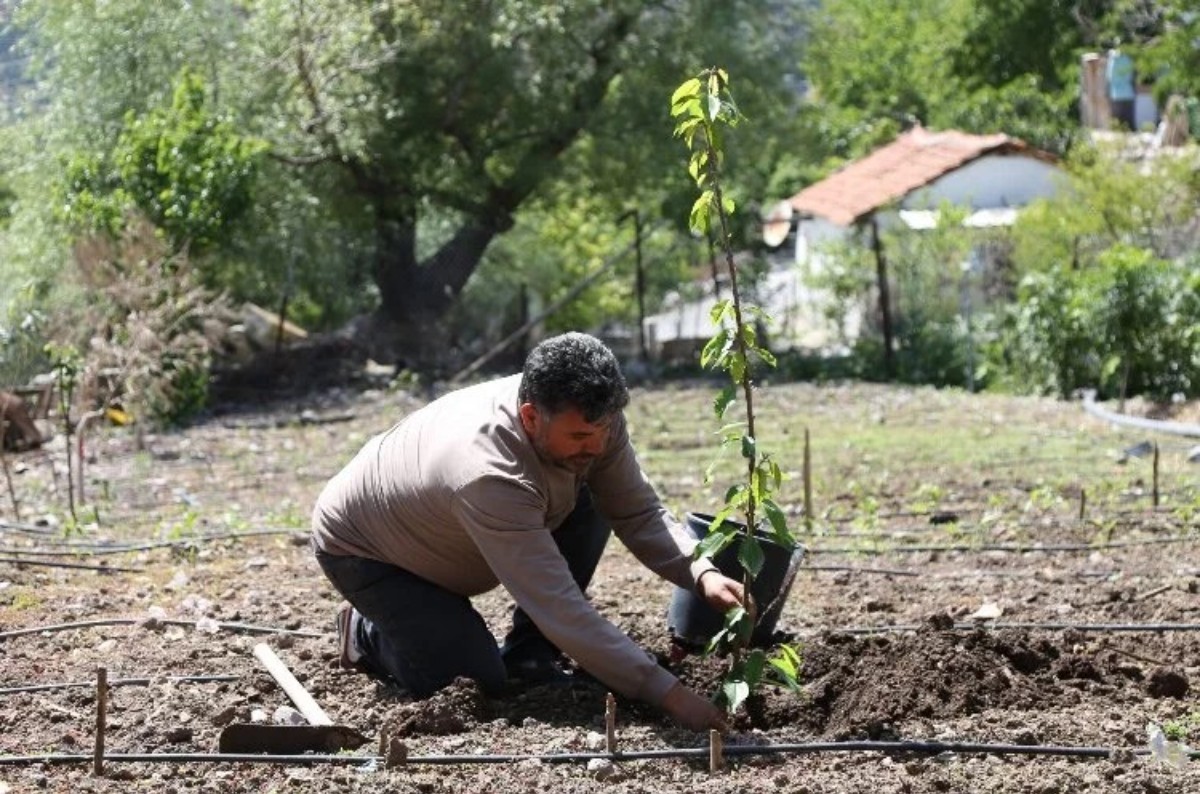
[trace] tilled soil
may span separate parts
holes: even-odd
[[[237,507],[244,517],[234,531],[285,525],[276,533],[70,560],[141,570],[112,573],[0,563],[0,632],[49,627],[0,639],[0,689],[78,681],[78,686],[0,694],[0,791],[88,791],[655,792],[1114,792],[1200,792],[1200,760],[1176,766],[1148,755],[1148,725],[1190,727],[1192,743],[1200,745],[1200,556],[1197,530],[1176,512],[1135,505],[1098,542],[1094,526],[1065,514],[1004,519],[992,536],[965,541],[946,532],[945,515],[932,510],[883,512],[866,539],[846,522],[828,520],[813,538],[778,629],[803,655],[802,693],[764,688],[733,721],[724,770],[709,771],[708,737],[681,729],[644,704],[616,698],[617,761],[604,760],[606,690],[583,673],[570,685],[513,688],[502,697],[488,698],[464,680],[425,701],[413,701],[392,684],[338,668],[331,627],[337,602],[308,552],[302,517],[323,481],[361,440],[413,405],[411,397],[346,395],[332,408],[355,410],[358,419],[342,422],[276,423],[267,412],[208,424],[162,439],[148,466],[130,449],[132,434],[115,432],[92,465],[91,484],[118,494],[108,518],[82,538],[116,540],[108,527],[125,522],[125,538],[156,536],[168,541],[221,528],[219,516]],[[226,725],[271,718],[289,699],[251,653],[260,641],[271,646],[336,724],[357,728],[371,741],[343,755],[366,763],[207,763]],[[713,692],[722,661],[677,653],[664,620],[671,592],[614,542],[589,592],[596,606],[689,684]],[[96,728],[95,670],[103,665],[110,680],[148,676],[149,683],[114,685],[109,692],[105,743],[108,754],[187,754],[191,759],[107,763],[103,778],[91,772]],[[63,535],[18,530],[6,511],[0,541],[10,549],[48,548]],[[511,605],[501,591],[475,600],[499,635]],[[1015,487],[1011,482],[958,493],[958,515],[979,515],[989,487]],[[25,455],[26,493],[46,463]],[[1037,404],[1069,425],[1077,407]],[[58,629],[54,624],[112,618],[126,623]],[[171,676],[230,675],[227,681],[183,682]],[[863,742],[917,743],[885,750]],[[7,763],[13,756],[41,756],[41,762]],[[179,529],[180,503],[193,525]],[[254,626],[288,631],[253,634]]]

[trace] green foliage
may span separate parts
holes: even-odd
[[[153,134],[186,129],[179,118],[167,119],[170,80],[186,67],[205,77],[207,117],[235,124],[240,137],[270,141],[272,158],[262,163],[242,228],[224,223],[221,237],[195,262],[209,285],[272,307],[288,292],[291,310],[309,326],[328,327],[374,307],[395,315],[430,313],[436,320],[465,287],[486,250],[494,256],[479,295],[498,283],[513,304],[520,282],[548,304],[571,272],[594,260],[594,253],[553,244],[570,236],[556,203],[619,213],[636,205],[651,219],[680,192],[669,178],[668,144],[652,133],[662,121],[653,88],[704,57],[720,57],[760,79],[746,100],[753,109],[788,110],[795,102],[779,73],[795,62],[791,7],[747,1],[692,0],[667,6],[624,0],[580,0],[551,4],[523,0],[363,4],[346,0],[273,0],[232,6],[223,0],[130,0],[122,3],[24,4],[16,16],[31,52],[37,91],[23,133],[40,142],[32,166],[42,172],[31,184],[61,183],[62,163],[73,163],[78,208],[110,231],[120,229],[121,215],[82,200],[111,193],[117,164],[98,155],[115,151],[129,112],[143,123],[128,146],[129,164],[157,160]],[[188,187],[201,183],[196,174],[158,172],[142,180],[139,206],[171,235],[197,243],[214,230],[188,190],[162,196],[163,180]],[[747,178],[734,194],[757,198],[777,159],[791,156],[782,113],[777,124],[763,124],[775,147],[746,150]],[[562,324],[628,311],[600,287],[581,298],[593,305]],[[579,248],[616,250],[629,233],[615,224],[597,224]],[[512,227],[521,238],[491,252],[488,243]],[[659,270],[665,283],[686,258],[676,255]],[[734,231],[747,239],[758,225],[749,220]],[[479,294],[459,317],[478,317]],[[29,208],[58,204],[46,195]]]
[[[1200,198],[1200,185],[1195,176],[1196,154],[1183,150],[1177,155],[1140,160],[1109,147],[1077,147],[1066,161],[1067,185],[1057,198],[1035,203],[1023,213],[1013,231],[1013,258],[1021,277],[1016,303],[1000,315],[987,367],[997,381],[1019,390],[1069,395],[1078,388],[1097,388],[1102,396],[1117,397],[1142,394],[1163,400],[1176,393],[1195,395],[1200,389],[1197,368],[1197,303],[1193,253],[1200,238],[1190,216]]]
[[[839,144],[843,158],[870,149],[853,141],[883,142],[914,122],[935,128],[955,127],[976,133],[1008,132],[1055,151],[1064,151],[1072,141],[1070,108],[1074,105],[1076,59],[1094,15],[1092,6],[1104,6],[1102,1],[1081,4],[1064,0],[1017,0],[1005,4],[975,0],[915,0],[903,3],[880,3],[869,0],[828,0],[814,14],[811,42],[804,60],[805,71],[815,87],[819,109],[834,140],[849,139],[851,145]],[[880,140],[880,120],[891,121],[890,133]]]
[[[0,327],[0,383],[13,384],[26,383],[35,375],[46,370],[49,362],[45,355],[43,329],[45,318],[39,311],[32,310],[19,317],[13,316],[10,323]]]
[[[1060,270],[1029,274],[1021,283],[1017,302],[1006,316],[997,351],[993,350],[994,366],[1007,372],[1011,382],[1034,391],[1050,391],[1065,397],[1080,388],[1097,388],[1102,397],[1123,397],[1138,393],[1164,401],[1179,393],[1192,397],[1200,392],[1200,299],[1196,298],[1200,280],[1188,266],[1157,259],[1149,252],[1120,244],[1105,252],[1089,270]]]
[[[737,543],[737,559],[743,571],[744,604],[726,613],[724,627],[711,640],[708,651],[729,649],[733,658],[724,678],[721,697],[730,713],[735,712],[761,683],[769,677],[791,688],[798,688],[799,655],[786,645],[770,661],[761,649],[745,651],[753,634],[757,608],[749,595],[764,562],[760,533],[789,550],[796,546],[784,513],[773,497],[784,479],[780,466],[758,446],[755,424],[752,370],[756,365],[775,366],[775,357],[759,343],[757,328],[766,315],[757,307],[743,303],[732,253],[728,219],[735,205],[723,192],[724,129],[735,127],[742,117],[730,94],[728,73],[713,67],[678,86],[671,98],[671,115],[676,119],[675,136],[682,138],[690,153],[688,171],[701,193],[690,208],[689,225],[697,233],[714,236],[724,254],[733,298],[715,302],[709,317],[715,331],[701,353],[701,367],[725,372],[730,381],[713,402],[714,413],[720,422],[741,393],[745,406],[745,422],[723,426],[721,448],[736,446],[746,464],[746,480],[730,487],[705,536],[695,549],[697,557],[711,557],[732,543]],[[737,513],[746,517],[742,532],[728,519]]]
[[[191,249],[199,253],[228,239],[233,227],[249,208],[259,159],[267,144],[239,135],[229,120],[212,115],[203,79],[186,68],[177,77],[170,107],[152,109],[140,116],[128,113],[112,154],[78,155],[67,165],[62,211],[67,220],[83,230],[118,234],[128,213],[134,208],[147,217],[167,236],[174,250]]]

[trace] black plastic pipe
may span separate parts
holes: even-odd
[[[880,555],[893,553],[944,552],[976,552],[993,551],[1023,553],[1048,552],[1089,552],[1107,549],[1200,542],[1200,532],[1189,536],[1112,542],[1095,544],[1060,544],[1038,545],[1019,544],[937,545],[891,546],[885,548],[857,547],[824,547],[809,545],[808,549],[810,554],[845,554]]]
[[[106,682],[109,687],[122,686],[145,686],[155,682],[180,683],[196,683],[229,682],[240,680],[238,676],[226,675],[197,675],[193,676],[137,677],[116,679],[110,679]],[[17,686],[5,688],[0,688],[0,696],[14,694],[33,692],[52,691],[72,688],[93,687],[97,686],[95,680],[89,681],[65,682]]]
[[[26,549],[2,547],[0,553],[44,557],[67,556],[87,556],[113,554],[191,545],[197,543],[254,537],[285,535],[299,535],[307,533],[302,529],[281,529],[278,528],[202,535],[170,540],[148,541],[122,544],[111,544],[66,542],[52,545],[61,545],[59,549],[36,548]]]
[[[1200,631],[1200,624],[1163,623],[1159,624],[1093,624],[998,622],[982,622],[958,623],[945,630],[966,631],[990,631],[1007,629],[1061,631],[1072,630],[1092,633],[1181,632]],[[809,633],[820,631],[858,635],[912,632],[931,629],[930,624],[902,624],[876,627],[866,626],[842,627],[809,627],[803,631]]]
[[[9,563],[22,566],[27,566],[76,569],[91,570],[101,572],[139,573],[144,572],[144,568],[136,568],[102,565],[96,565],[32,559],[23,557],[0,557],[0,563]]]
[[[1106,747],[998,744],[930,741],[847,741],[788,744],[726,746],[722,752],[728,757],[762,755],[813,754],[828,752],[874,752],[886,754],[912,754],[939,755],[943,753],[1073,757],[1105,759],[1124,754],[1143,757],[1151,753],[1146,749],[1124,750]],[[599,753],[438,755],[408,756],[403,765],[499,764],[533,760],[549,763],[585,762],[597,759],[616,761],[682,758],[709,758],[710,747]],[[154,763],[250,763],[315,765],[320,764],[382,764],[384,759],[378,756],[229,754],[213,753],[182,754],[176,753],[125,754],[116,753],[104,755],[105,762]],[[94,756],[82,754],[0,756],[0,765],[90,763]],[[1193,761],[1200,757],[1200,751],[1189,751],[1186,756]]]
[[[192,620],[165,618],[160,619],[150,618],[113,618],[29,627],[4,632],[0,632],[0,641],[24,635],[96,627],[119,625],[133,625],[154,620],[160,625],[195,626],[198,621]],[[327,633],[259,626],[241,623],[214,621],[220,630],[254,634],[284,634],[303,637],[320,638],[328,636]]]

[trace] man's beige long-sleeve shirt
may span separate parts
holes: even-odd
[[[616,536],[651,570],[679,586],[690,589],[711,562],[690,559],[695,543],[664,508],[638,464],[621,415],[614,419],[606,449],[582,476],[539,457],[518,417],[520,375],[461,389],[432,402],[368,442],[359,453],[324,489],[313,512],[315,546],[330,554],[360,556],[396,565],[468,598],[502,584],[549,640],[602,682],[625,695],[658,704],[676,679],[598,612],[578,589],[551,535],[573,509],[580,487],[586,482],[598,511],[609,521]],[[420,604],[397,604],[396,609],[420,609]]]

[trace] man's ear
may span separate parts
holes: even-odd
[[[536,435],[541,418],[540,413],[537,408],[533,403],[525,402],[519,406],[519,413],[523,427],[531,435]]]

